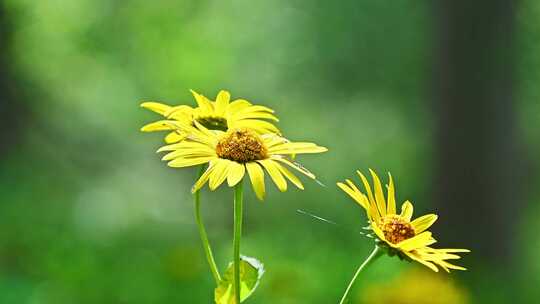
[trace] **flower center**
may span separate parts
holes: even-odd
[[[211,116],[207,116],[205,117],[199,117],[195,118],[198,122],[206,128],[212,130],[216,130],[227,131],[228,127],[227,121],[226,119],[222,117]]]
[[[414,229],[411,224],[407,221],[395,215],[384,217],[379,225],[385,236],[386,240],[394,244],[396,244],[404,240],[414,237],[415,233]]]
[[[258,135],[252,131],[244,129],[239,129],[228,132],[222,139],[220,139],[216,147],[216,153],[221,158],[243,163],[250,162],[250,161],[266,159],[268,156],[268,152],[262,141]]]

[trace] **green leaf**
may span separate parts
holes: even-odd
[[[240,297],[242,302],[254,293],[254,291],[257,287],[264,272],[264,268],[262,263],[256,259],[251,257],[241,256],[240,267]],[[219,284],[215,291],[215,304],[235,304],[233,285],[233,263],[230,263]]]

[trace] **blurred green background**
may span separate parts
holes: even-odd
[[[410,1],[352,0],[328,2],[308,1],[212,1],[8,0],[0,3],[0,82],[0,303],[58,304],[79,303],[212,303],[213,282],[207,267],[195,225],[190,191],[197,169],[175,170],[166,167],[154,152],[162,143],[162,135],[140,133],[140,126],[159,117],[138,107],[141,100],[154,100],[172,104],[194,104],[189,88],[213,98],[220,89],[230,90],[234,98],[242,98],[274,108],[281,120],[279,126],[290,139],[313,141],[330,149],[326,154],[301,156],[298,160],[317,174],[326,187],[306,180],[306,191],[292,190],[281,194],[266,180],[270,192],[263,204],[248,190],[242,253],[261,259],[267,270],[259,289],[247,303],[336,303],[357,266],[370,252],[372,243],[356,233],[366,223],[363,211],[335,186],[335,182],[354,176],[355,169],[391,171],[396,181],[398,201],[413,200],[417,214],[436,212],[442,216],[436,228],[440,246],[470,248],[474,251],[459,262],[470,271],[421,275],[422,267],[386,257],[369,269],[357,283],[351,303],[435,303],[534,303],[540,296],[539,224],[540,110],[540,3],[532,0],[514,1]],[[219,266],[223,269],[232,256],[232,190],[223,187],[214,193],[203,192],[203,212]],[[341,229],[297,214],[299,208],[341,223]]]

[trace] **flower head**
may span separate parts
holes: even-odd
[[[210,100],[204,96],[192,90],[191,92],[197,103],[197,107],[193,108],[187,105],[171,106],[165,104],[154,102],[145,102],[141,104],[141,107],[148,109],[164,116],[167,119],[154,122],[143,126],[141,130],[145,132],[162,131],[171,131],[165,138],[166,143],[175,143],[184,140],[188,134],[177,128],[174,122],[179,122],[193,126],[195,121],[210,130],[215,130],[226,131],[230,129],[241,128],[249,128],[260,134],[271,133],[279,134],[279,130],[270,122],[266,120],[278,121],[272,109],[258,105],[253,105],[246,100],[240,99],[230,102],[230,93],[223,90],[218,93],[215,101]]]
[[[197,191],[208,182],[211,190],[216,190],[226,179],[228,185],[232,187],[239,183],[247,174],[256,194],[260,200],[264,199],[265,193],[264,172],[266,171],[281,192],[286,191],[287,187],[287,179],[297,187],[303,189],[301,181],[286,168],[290,167],[315,180],[315,175],[286,156],[307,153],[320,153],[328,150],[313,143],[303,142],[291,142],[279,135],[270,133],[261,135],[251,129],[245,128],[230,129],[226,132],[218,130],[210,130],[195,120],[195,127],[175,122],[175,126],[189,135],[181,142],[161,147],[158,152],[168,151],[162,159],[168,162],[169,167],[185,167],[209,163],[208,167],[193,187],[193,191]]]
[[[451,264],[447,260],[459,259],[458,253],[470,252],[466,249],[437,249],[428,247],[437,242],[427,230],[437,219],[437,214],[427,214],[412,221],[413,207],[411,202],[405,201],[401,208],[401,213],[397,214],[396,207],[394,183],[389,173],[389,183],[387,187],[387,196],[386,200],[379,178],[374,171],[370,170],[373,180],[373,191],[367,179],[361,172],[357,171],[365,188],[366,195],[360,191],[352,181],[346,179],[346,183],[337,183],[339,187],[348,194],[361,206],[366,210],[371,229],[377,238],[380,246],[385,247],[390,254],[395,254],[418,262],[438,272],[437,265],[447,271],[451,269],[465,270],[465,268]]]

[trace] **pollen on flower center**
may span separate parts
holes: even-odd
[[[228,127],[228,125],[227,121],[224,117],[210,116],[201,116],[194,119],[206,128],[212,130],[216,130],[227,131]]]
[[[394,215],[392,216],[387,216],[381,219],[379,227],[383,232],[386,240],[391,243],[396,244],[404,240],[414,237],[415,233],[414,229],[410,223],[399,216]]]
[[[268,156],[268,151],[264,144],[258,135],[252,131],[244,129],[239,129],[228,132],[218,143],[216,147],[216,153],[220,158],[227,159],[241,163],[251,162],[250,161],[266,159]]]

